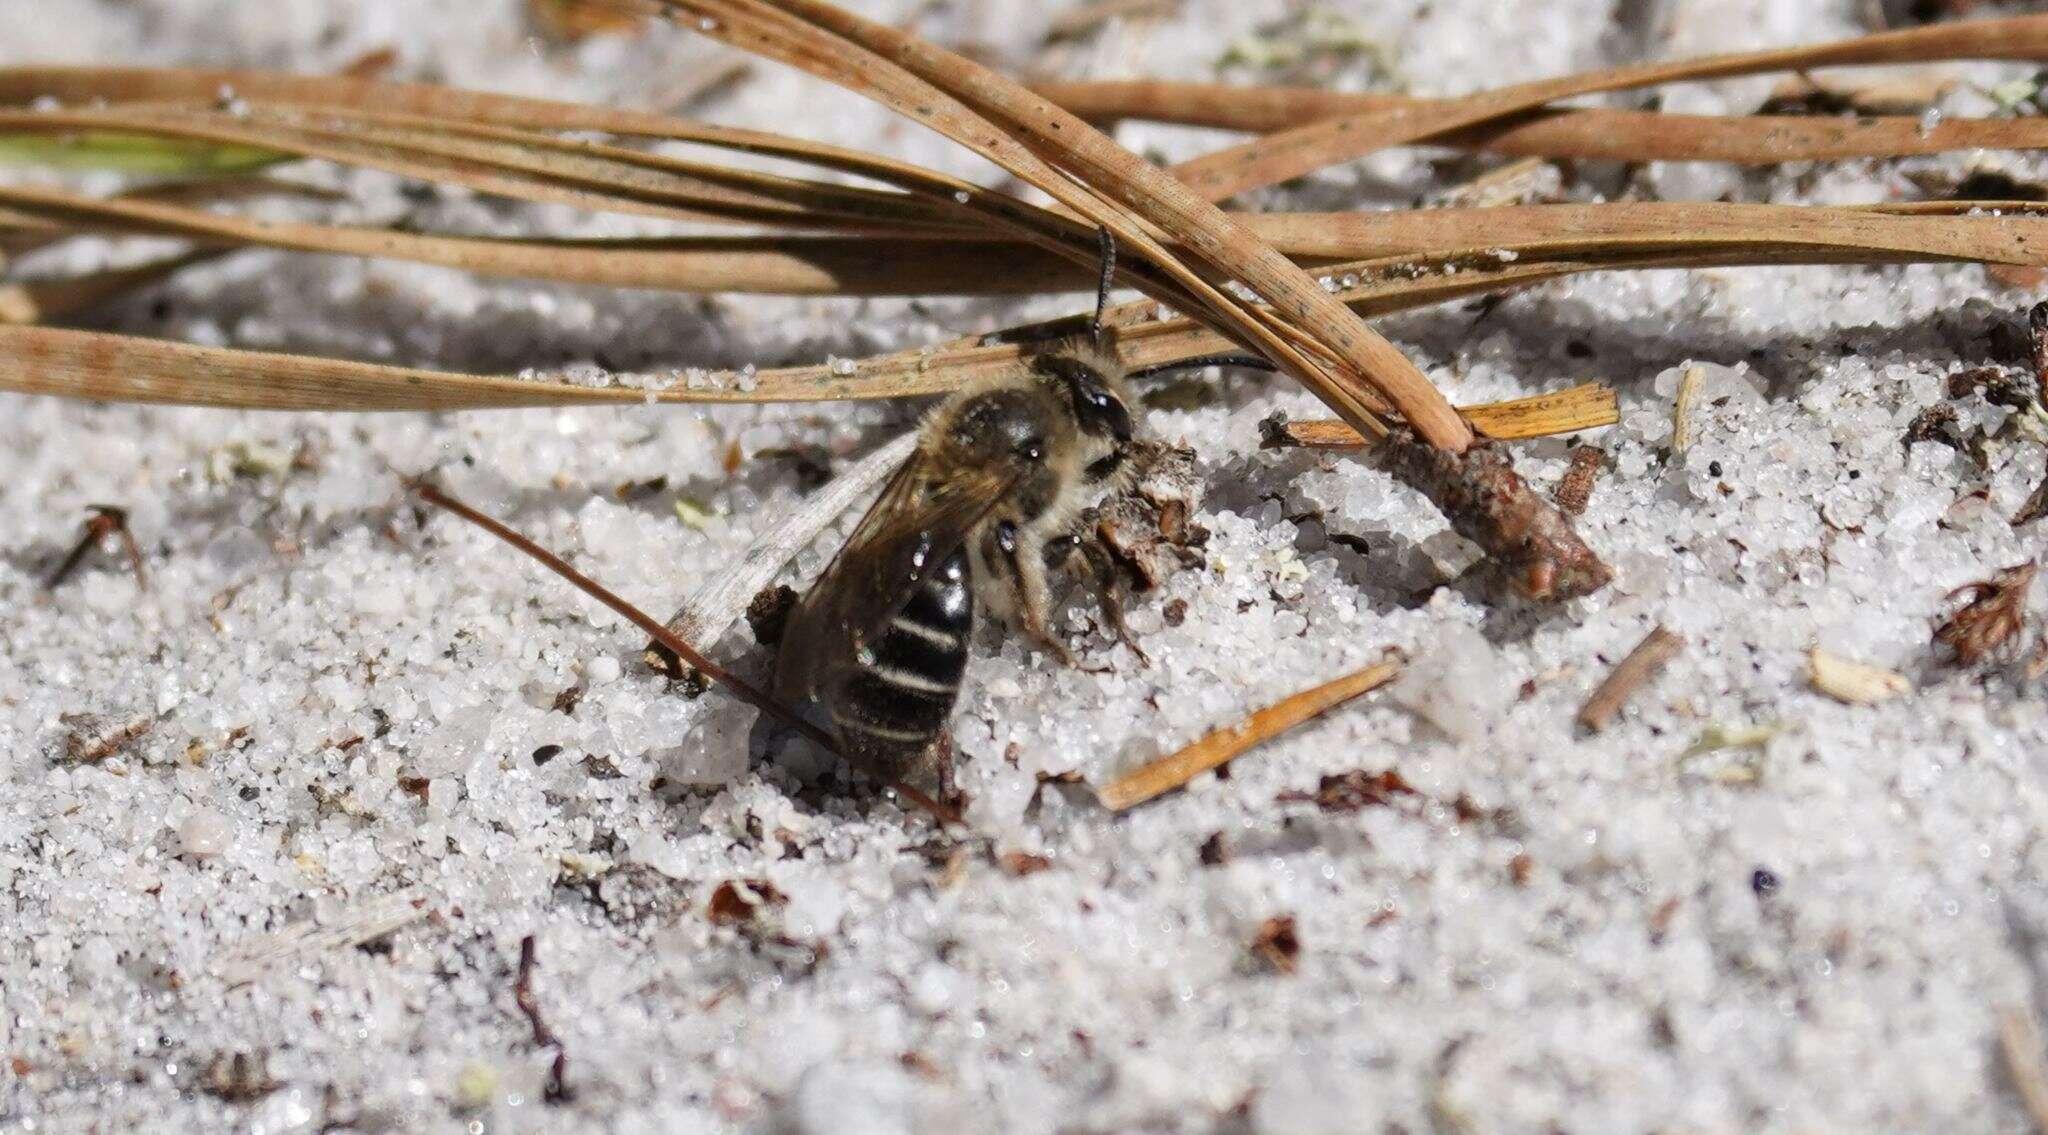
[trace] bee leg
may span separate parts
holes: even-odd
[[[1094,574],[1094,590],[1098,606],[1118,640],[1134,654],[1142,666],[1148,668],[1152,665],[1149,655],[1137,642],[1126,620],[1120,576],[1117,564],[1109,548],[1100,539],[1080,541],[1079,550]]]
[[[1045,548],[1022,533],[1015,525],[1005,521],[995,525],[990,536],[990,560],[1001,566],[1013,591],[1012,611],[1020,630],[1066,666],[1100,673],[1105,671],[1083,666],[1065,642],[1055,635],[1050,625],[1051,597],[1047,577]]]

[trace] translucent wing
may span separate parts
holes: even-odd
[[[777,658],[776,685],[779,695],[795,702],[828,695],[843,672],[856,665],[860,649],[883,631],[927,577],[961,546],[968,534],[1014,486],[1017,476],[1009,469],[940,471],[920,450],[900,467],[837,555],[789,617]]]

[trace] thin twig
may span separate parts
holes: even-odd
[[[1201,773],[1220,767],[1249,749],[1358,696],[1384,685],[1400,673],[1404,664],[1399,659],[1388,659],[1327,683],[1292,695],[1277,703],[1256,711],[1242,723],[1212,731],[1183,749],[1116,778],[1097,793],[1104,806],[1119,812],[1178,788]]]
[[[575,1097],[565,1082],[568,1063],[565,1045],[544,1021],[533,986],[533,977],[537,967],[537,950],[536,937],[530,934],[522,937],[514,995],[516,1004],[531,1026],[534,1044],[538,1047],[554,1049],[554,1056],[543,1092],[543,1099],[550,1103],[568,1102]]]
[[[1606,727],[1635,693],[1661,670],[1682,648],[1683,638],[1661,626],[1656,627],[1619,663],[1586,701],[1576,717],[1580,726],[1591,732],[1598,732]]]
[[[44,585],[47,590],[55,590],[73,573],[86,555],[109,535],[119,534],[139,589],[147,589],[147,582],[141,550],[128,527],[126,510],[114,506],[92,505],[87,507],[92,514],[86,521],[84,534],[46,580]]]

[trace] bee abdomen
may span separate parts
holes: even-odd
[[[924,582],[863,653],[857,672],[848,680],[832,714],[849,747],[873,760],[895,765],[917,755],[939,735],[950,716],[966,664],[974,617],[965,550],[956,553]]]

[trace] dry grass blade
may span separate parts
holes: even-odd
[[[2048,148],[2048,118],[2028,117],[1990,119],[1948,118],[1932,125],[1915,116],[1880,117],[1700,115],[1598,108],[1544,108],[1411,141],[1518,157],[1632,161],[1711,161],[1750,165],[1922,155],[1981,149],[2028,150]],[[1308,88],[1256,87],[1145,79],[1114,81],[1070,81],[1033,84],[1037,92],[1092,122],[1127,118],[1265,133],[1343,114],[1377,113],[1412,107],[1422,110],[1441,101],[1400,95],[1351,93]]]
[[[1258,744],[1386,683],[1401,673],[1403,662],[1390,658],[1324,684],[1289,696],[1280,702],[1257,711],[1240,724],[1213,731],[1182,750],[1124,774],[1102,788],[1098,794],[1105,807],[1120,811],[1181,787],[1200,774],[1223,765]]]
[[[1678,82],[1822,67],[1925,62],[1953,59],[2037,61],[2048,59],[2048,16],[2027,16],[1893,31],[1829,44],[1714,56],[1695,60],[1635,65],[1543,80],[1426,104],[1406,104],[1319,120],[1182,163],[1173,170],[1191,188],[1212,200],[1223,200],[1249,189],[1275,184],[1391,146],[1405,144],[1519,114],[1571,97]]]
[[[1286,259],[1164,173],[1051,104],[993,72],[922,41],[813,0],[668,0],[669,7],[703,18],[707,34],[833,80],[939,130],[1049,194],[1090,222],[1107,227],[1130,252],[1159,269],[1200,302],[1190,313],[1218,323],[1300,379],[1346,419],[1363,430],[1378,431],[1383,425],[1354,391],[1359,380],[1369,383],[1431,443],[1459,452],[1471,439],[1462,421],[1414,366]],[[1210,282],[1239,279],[1273,305],[1275,315],[1261,315]],[[1191,271],[1152,237],[1148,224],[1184,242],[1208,276]]]

